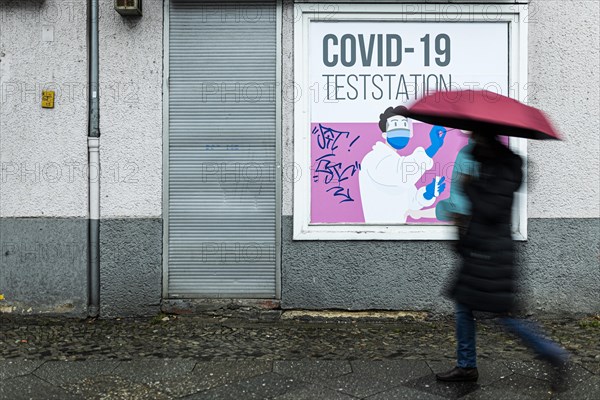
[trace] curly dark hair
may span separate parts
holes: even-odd
[[[379,121],[379,127],[382,132],[386,132],[386,123],[388,118],[398,115],[406,117],[408,112],[407,108],[403,106],[398,106],[394,108],[390,107],[389,107],[379,116],[380,120]]]

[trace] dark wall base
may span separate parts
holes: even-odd
[[[372,309],[427,310],[435,312],[450,312],[453,304],[439,295],[443,285],[458,261],[448,242],[356,241],[292,241],[292,217],[286,216],[283,221],[281,308],[326,309]],[[0,304],[0,311],[20,313],[59,313],[77,316],[87,315],[87,220],[74,218],[2,218],[0,222],[0,293],[6,297]],[[530,311],[550,313],[591,313],[600,311],[600,219],[529,219],[529,242],[518,244],[522,275],[521,293]],[[152,315],[160,311],[162,285],[162,219],[107,219],[100,222],[101,317],[117,316]]]
[[[282,227],[282,308],[324,309],[328,308],[361,309],[427,310],[437,312],[450,312],[454,306],[440,294],[447,277],[451,274],[458,261],[449,242],[413,241],[292,241],[292,216],[284,216]],[[529,219],[529,241],[517,243],[522,277],[520,292],[528,311],[580,313],[598,312],[600,308],[600,268],[599,263],[600,219]]]
[[[83,316],[87,314],[87,220],[79,218],[0,218],[0,294],[5,295],[5,300],[0,302],[0,311],[29,314],[46,313],[56,313]]]
[[[162,288],[162,219],[135,219],[108,219],[100,221],[100,280],[101,284],[100,303],[100,313],[102,317],[153,315],[160,311]]]
[[[0,311],[29,314],[52,313],[86,317],[88,296],[87,289],[88,232],[86,218],[1,218],[0,223],[0,291],[6,298],[0,302]],[[100,222],[100,293],[101,317],[151,315],[160,312],[162,275],[162,219],[107,219]]]

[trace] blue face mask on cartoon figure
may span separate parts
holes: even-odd
[[[410,129],[394,129],[386,132],[387,141],[393,148],[398,150],[406,147],[410,139]]]

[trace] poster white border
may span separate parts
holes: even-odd
[[[306,3],[295,5],[294,16],[294,84],[302,91],[307,91],[309,86],[308,34],[310,21],[390,21],[413,22],[497,22],[509,24],[509,88],[511,97],[527,103],[527,31],[528,14],[526,5],[508,4],[454,4],[449,9],[447,4],[334,4]],[[301,175],[294,181],[293,240],[456,240],[455,228],[448,225],[419,225],[413,224],[395,225],[347,224],[310,224],[310,95],[300,92],[294,106],[294,164],[300,167]],[[513,217],[513,237],[517,240],[527,240],[527,179],[523,183],[515,198]],[[510,147],[525,159],[523,175],[527,177],[527,143],[525,139],[511,138]]]

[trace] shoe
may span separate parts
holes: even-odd
[[[440,381],[451,382],[472,382],[477,381],[478,377],[478,372],[477,368],[465,368],[455,367],[449,371],[442,373],[436,374],[436,379]]]

